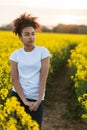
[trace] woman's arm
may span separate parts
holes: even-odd
[[[19,79],[18,66],[17,62],[11,61],[10,60],[11,70],[12,82],[17,93],[25,105],[29,106],[30,104],[30,103],[26,98],[23,92],[23,90],[20,83],[19,84]]]
[[[45,90],[46,83],[49,70],[50,64],[50,58],[48,57],[46,58],[41,61],[42,65],[41,65],[40,78],[40,87],[39,91],[38,102],[41,102],[44,90]]]
[[[44,59],[42,59],[41,64],[40,78],[40,86],[39,91],[38,100],[34,103],[33,104],[31,108],[31,110],[36,111],[41,102],[44,91],[45,90],[46,82],[49,70],[50,62],[50,58],[48,57]]]

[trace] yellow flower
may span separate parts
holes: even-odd
[[[84,93],[83,96],[83,98],[87,98],[87,93]]]
[[[87,119],[87,114],[82,114],[81,118],[82,116],[82,119]]]
[[[80,102],[82,101],[82,97],[79,96],[78,99],[79,103]]]

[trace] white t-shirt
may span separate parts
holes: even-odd
[[[40,46],[35,46],[35,48],[30,52],[26,52],[24,49],[24,47],[18,50],[15,50],[9,58],[9,59],[18,63],[19,80],[19,81],[23,89],[24,95],[25,93],[26,98],[30,99],[34,99],[37,100],[38,98],[38,93],[40,85],[40,74],[41,64],[41,60],[45,58],[50,56],[50,52],[47,49],[47,48]],[[42,100],[44,100],[45,93],[45,89],[43,95]],[[14,87],[13,85],[13,91],[16,91]]]

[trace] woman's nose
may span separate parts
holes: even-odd
[[[30,35],[29,38],[33,38],[33,35]]]

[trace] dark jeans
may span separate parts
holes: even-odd
[[[17,98],[20,103],[22,107],[23,105],[27,114],[28,112],[29,116],[30,114],[33,120],[35,120],[39,125],[41,130],[41,126],[43,115],[43,111],[44,101],[42,101],[37,110],[38,111],[30,111],[28,106],[24,105],[24,104],[16,92],[12,91],[10,95],[10,97],[14,96],[17,97]],[[35,102],[36,100],[31,99],[27,99],[27,100]]]

